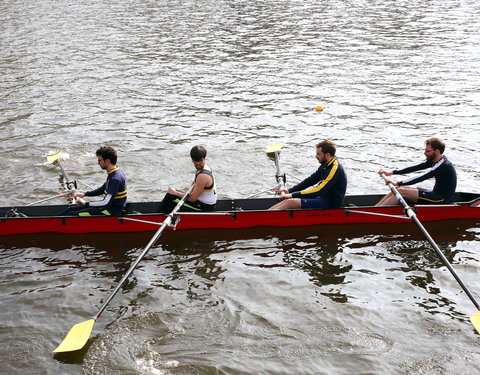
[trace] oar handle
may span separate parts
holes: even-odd
[[[185,201],[189,196],[193,190],[195,185],[192,185],[185,195],[181,199],[177,204],[173,210],[169,213],[157,231],[143,250],[140,254],[136,259],[127,272],[116,287],[107,298],[99,310],[92,319],[96,320],[100,316],[107,306],[117,293],[134,270],[150,249],[159,238],[166,227],[171,224],[173,218],[176,213],[181,207]]]
[[[480,306],[466,286],[459,277],[449,262],[423,225],[417,217],[414,211],[406,202],[404,198],[400,195],[398,191],[393,184],[389,182],[386,176],[382,172],[381,176],[387,184],[391,191],[403,206],[404,207],[409,218],[413,220],[419,228],[443,263],[451,273],[475,306],[480,311]]]

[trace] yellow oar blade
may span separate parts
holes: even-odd
[[[61,157],[63,152],[61,150],[57,150],[59,151],[51,152],[47,155],[47,161],[48,163],[52,163],[57,160]]]
[[[474,315],[470,317],[470,320],[474,327],[480,335],[480,311],[474,314]]]
[[[77,324],[73,326],[65,338],[62,343],[53,351],[57,353],[74,351],[79,350],[84,347],[89,338],[91,332],[96,319],[92,318],[88,320]]]
[[[275,144],[273,145],[268,145],[266,148],[266,153],[269,154],[277,152],[279,152],[283,146],[283,144]]]

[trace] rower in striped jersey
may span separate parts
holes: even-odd
[[[191,148],[190,154],[193,164],[196,170],[194,181],[191,183],[195,185],[193,190],[179,211],[213,211],[217,200],[217,195],[215,181],[213,174],[210,168],[206,163],[207,152],[206,148],[200,145],[197,145]],[[167,193],[163,199],[160,206],[159,212],[166,213],[170,213],[176,205],[185,194],[172,187],[168,187]]]

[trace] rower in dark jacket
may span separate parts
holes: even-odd
[[[96,152],[97,160],[99,165],[102,169],[107,171],[107,178],[105,183],[97,189],[85,193],[79,192],[74,194],[77,205],[69,207],[66,211],[62,212],[59,216],[80,216],[103,215],[121,215],[126,205],[127,199],[127,184],[126,177],[123,171],[116,166],[117,158],[117,153],[113,148],[105,146],[100,148]],[[97,201],[87,202],[82,198],[86,197],[99,196],[104,195],[104,199]]]
[[[297,208],[332,209],[341,207],[343,203],[347,187],[347,178],[343,167],[335,155],[336,151],[336,146],[331,140],[324,140],[316,145],[316,157],[321,165],[313,174],[295,186],[289,189],[284,188],[280,189],[281,193],[279,198],[283,200],[269,209],[276,210]]]
[[[406,199],[416,204],[442,204],[451,202],[454,195],[457,183],[457,177],[455,169],[452,163],[443,155],[445,148],[444,142],[438,138],[430,138],[425,141],[425,148],[424,152],[426,161],[414,166],[392,171],[387,171],[382,169],[377,173],[388,176],[409,173],[424,170],[426,171],[421,174],[398,182],[391,179],[386,179],[386,184],[391,183],[398,187],[399,194]],[[398,199],[390,192],[378,202],[376,206],[399,204]],[[430,178],[435,178],[435,184],[433,189],[429,189],[413,186],[409,186]]]

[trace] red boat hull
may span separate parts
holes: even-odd
[[[404,214],[403,207],[398,206],[382,207],[367,206],[327,210],[299,210],[269,211],[265,210],[221,211],[210,213],[179,213],[176,218],[175,230],[204,229],[241,229],[257,227],[292,227],[307,226],[353,224],[399,223],[410,222]],[[6,235],[42,233],[107,233],[156,231],[165,218],[164,214],[146,213],[132,213],[121,217],[107,216],[75,217],[54,217],[50,216],[28,217],[4,217],[0,219],[0,235]],[[470,202],[458,204],[435,206],[415,206],[418,219],[423,222],[466,219],[480,219],[480,207],[475,207],[475,203]]]

